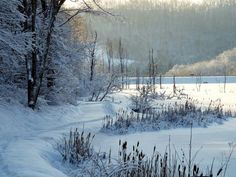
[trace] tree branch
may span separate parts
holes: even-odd
[[[60,27],[64,25],[74,18],[76,16],[81,13],[90,13],[96,15],[103,15],[101,14],[108,15],[106,14],[113,16],[118,16],[116,15],[115,15],[107,11],[99,5],[96,1],[97,0],[93,0],[93,2],[98,9],[98,10],[93,9],[86,1],[87,0],[82,0],[84,4],[87,7],[83,9],[74,9],[62,10],[65,11],[78,11],[76,12],[64,22],[60,25],[58,26]]]
[[[78,9],[77,12],[70,16],[66,21],[59,25],[59,27],[61,27],[70,21],[76,16],[81,13],[89,13],[97,15],[99,15],[103,14],[99,11],[98,11],[91,9],[88,8],[84,9]]]

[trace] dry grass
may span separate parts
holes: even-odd
[[[93,135],[90,133],[87,134],[87,135],[83,132],[81,133],[80,134],[76,128],[75,131],[70,130],[69,137],[64,137],[60,143],[59,142],[57,148],[61,155],[63,159],[63,161],[67,161],[72,164],[78,164],[83,161],[93,156],[94,152],[92,146],[92,142],[94,138],[95,135]]]
[[[182,156],[177,153],[176,149],[173,150],[170,145],[170,138],[169,141],[169,146],[164,154],[159,153],[156,148],[156,146],[153,147],[153,151],[151,156],[147,157],[144,152],[140,149],[140,143],[138,142],[133,146],[131,151],[128,150],[128,142],[119,140],[118,158],[114,160],[111,156],[111,150],[107,153],[95,152],[92,147],[91,144],[94,137],[89,132],[86,136],[84,132],[80,133],[76,130],[74,131],[70,131],[69,137],[64,139],[64,143],[58,145],[58,149],[62,157],[63,161],[67,161],[71,164],[78,168],[75,171],[75,167],[71,169],[70,176],[83,177],[212,177],[225,176],[228,165],[235,147],[235,145],[231,143],[229,154],[222,166],[216,170],[213,169],[214,159],[208,171],[204,172],[207,169],[202,169],[194,162],[198,152],[192,155],[192,130],[191,132],[188,153],[188,157],[182,150]],[[98,154],[103,154],[102,156]]]
[[[223,111],[223,105],[219,102],[215,104],[212,100],[207,107],[199,107],[190,99],[182,103],[178,103],[163,105],[160,111],[153,108],[149,107],[149,109],[144,109],[140,112],[129,111],[121,109],[117,113],[115,119],[109,115],[105,116],[103,126],[101,130],[103,132],[123,134],[135,131],[157,131],[163,129],[167,129],[179,127],[189,127],[193,124],[194,127],[206,127],[212,123],[215,122],[221,123],[228,118],[233,116],[231,111]]]

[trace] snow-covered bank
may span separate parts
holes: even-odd
[[[0,177],[11,177],[15,176],[24,177],[67,177],[69,173],[67,168],[63,165],[61,157],[54,147],[56,142],[61,138],[64,133],[68,133],[71,128],[75,128],[96,134],[93,144],[95,149],[107,152],[112,148],[112,156],[117,157],[118,143],[119,139],[128,141],[128,148],[140,141],[141,148],[147,155],[152,154],[154,144],[160,152],[164,152],[168,143],[169,135],[171,135],[171,144],[175,145],[176,149],[180,154],[182,147],[187,154],[190,130],[186,129],[165,130],[157,132],[139,132],[127,135],[116,135],[112,136],[99,132],[105,115],[114,115],[120,107],[128,107],[130,94],[136,93],[132,90],[128,90],[112,95],[114,98],[114,103],[110,102],[93,103],[85,102],[80,102],[78,106],[64,105],[66,106],[43,106],[35,112],[23,106],[10,103],[0,102]],[[215,167],[218,167],[222,160],[222,153],[228,151],[228,142],[236,142],[236,119],[230,119],[221,125],[214,124],[208,128],[193,128],[193,152],[196,152],[201,146],[203,147],[198,155],[197,162],[204,166],[210,165],[214,157],[216,158]],[[177,85],[177,87],[185,87],[184,91],[190,95],[196,97],[204,103],[209,103],[210,99],[215,100],[220,98],[223,104],[230,106],[231,108],[235,108],[235,84],[228,85],[226,94],[220,91],[218,85],[210,84],[202,86],[200,92],[196,92],[196,87],[194,83],[191,85]],[[228,169],[227,177],[234,177],[236,165],[236,153],[234,153]],[[171,85],[162,85],[168,92],[172,89]]]
[[[167,150],[168,144],[169,134],[171,137],[171,147],[173,144],[180,155],[182,154],[181,149],[183,149],[186,155],[187,153],[188,155],[190,130],[186,128],[187,129],[182,129],[164,130],[157,132],[147,132],[137,133],[125,135],[114,135],[112,136],[101,134],[96,135],[95,143],[98,148],[108,152],[111,147],[114,156],[117,156],[118,148],[118,142],[120,138],[123,141],[128,141],[129,147],[131,149],[133,145],[140,141],[141,149],[150,156],[153,152],[153,148],[156,144],[158,150],[163,154]],[[211,161],[215,158],[215,170],[219,169],[222,162],[223,154],[227,155],[229,148],[229,142],[236,142],[236,129],[235,131],[236,123],[236,119],[232,119],[221,125],[214,125],[207,128],[193,128],[193,153],[197,152],[201,148],[200,152],[198,154],[195,162],[204,168],[211,165]],[[235,173],[236,163],[236,154],[234,154],[230,162],[230,165],[227,172],[227,177],[234,177]]]

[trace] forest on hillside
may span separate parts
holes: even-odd
[[[99,39],[102,45],[106,46],[111,40],[116,47],[120,38],[123,42],[127,53],[127,58],[138,61],[137,65],[144,63],[148,60],[149,51],[153,48],[155,59],[159,65],[158,71],[163,74],[170,69],[176,64],[191,64],[195,62],[212,59],[226,50],[233,49],[236,45],[236,15],[235,11],[236,5],[236,0],[207,0],[197,4],[190,1],[179,1],[175,0],[165,1],[154,1],[137,0],[124,3],[106,2],[106,7],[115,14],[117,18],[112,18],[100,16],[93,16],[89,15],[88,20],[88,25],[89,29],[98,31]],[[144,70],[144,68],[139,68]]]

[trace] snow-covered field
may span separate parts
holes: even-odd
[[[128,141],[128,146],[130,147],[140,141],[141,148],[146,154],[151,154],[155,144],[160,152],[164,152],[169,142],[169,134],[171,137],[171,144],[174,144],[176,149],[181,153],[181,147],[187,153],[189,142],[190,129],[182,129],[166,130],[155,132],[141,132],[125,135],[109,135],[99,132],[105,115],[114,115],[118,109],[129,105],[129,96],[136,92],[133,90],[125,90],[125,91],[111,95],[114,99],[114,102],[106,101],[99,103],[80,102],[78,106],[73,106],[69,105],[63,106],[42,106],[35,112],[21,105],[0,101],[0,177],[66,177],[69,173],[65,165],[63,165],[60,155],[55,149],[56,142],[61,138],[64,133],[68,133],[70,129],[75,128],[83,129],[87,132],[92,132],[96,135],[93,144],[95,149],[108,152],[111,147],[113,157],[117,156],[119,139]],[[236,119],[232,118],[220,125],[215,124],[207,128],[193,128],[193,153],[202,147],[195,161],[204,166],[210,165],[215,156],[215,167],[219,167],[224,153],[227,153],[229,148],[228,143],[232,142],[236,143]],[[229,109],[236,110],[236,104],[235,100],[236,94],[236,84],[232,83],[226,85],[226,93],[224,93],[223,84],[218,83],[210,84],[202,84],[199,92],[195,83],[182,85],[177,84],[177,88],[182,89],[190,96],[196,98],[202,103],[208,105],[210,100],[215,100],[220,99],[223,104]],[[227,173],[227,177],[234,177],[236,172],[236,153],[234,153],[230,162]],[[168,92],[172,92],[172,84],[165,84],[162,89]]]

